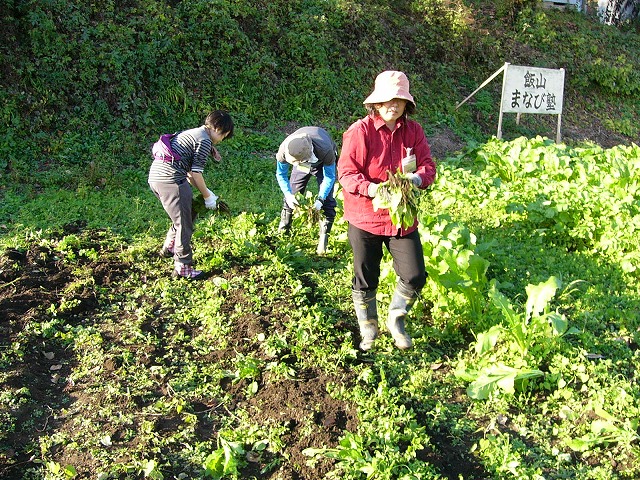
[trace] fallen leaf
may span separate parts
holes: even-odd
[[[604,357],[603,355],[599,354],[593,354],[589,353],[585,355],[588,359],[603,359]]]
[[[260,454],[252,451],[250,451],[246,453],[246,458],[248,462],[255,463],[259,463],[260,459]]]

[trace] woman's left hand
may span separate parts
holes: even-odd
[[[216,162],[220,162],[221,160],[221,156],[215,147],[212,147],[211,155]]]

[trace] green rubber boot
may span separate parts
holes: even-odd
[[[293,211],[284,207],[281,211],[280,222],[278,228],[278,232],[289,232],[292,222],[292,217]]]
[[[418,292],[405,285],[401,282],[398,282],[389,307],[389,313],[386,325],[394,340],[396,347],[403,350],[411,348],[413,344],[411,337],[407,333],[405,329],[405,320],[408,313],[414,304],[417,298]]]
[[[325,218],[320,220],[319,225],[319,240],[317,248],[317,254],[322,255],[326,253],[328,242],[328,237],[333,225],[334,219],[329,219]]]
[[[379,333],[376,295],[376,291],[359,291],[353,290],[352,295],[358,323],[360,329],[361,341],[358,347],[363,351],[367,351],[371,349]]]

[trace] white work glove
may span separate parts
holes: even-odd
[[[314,203],[314,209],[319,211],[320,210],[322,209],[323,205],[323,201],[320,199],[316,199],[316,200]]]
[[[286,201],[288,207],[293,210],[296,206],[300,205],[299,204],[293,193],[286,193],[285,196],[285,203]]]
[[[205,207],[209,209],[215,209],[217,205],[218,196],[215,195],[212,191],[208,190],[209,195],[208,197],[204,199],[205,203]]]
[[[414,173],[412,173],[408,175],[408,177],[415,186],[419,188],[422,184],[422,180],[420,176]]]
[[[373,198],[376,196],[378,188],[379,185],[375,183],[370,183],[368,187],[368,191],[367,193],[369,197]]]

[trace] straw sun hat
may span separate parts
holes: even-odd
[[[400,98],[409,101],[415,106],[415,102],[413,97],[409,91],[409,81],[407,77],[403,72],[397,71],[384,71],[377,76],[375,82],[374,91],[364,100],[363,104],[375,104],[384,103],[395,98]]]

